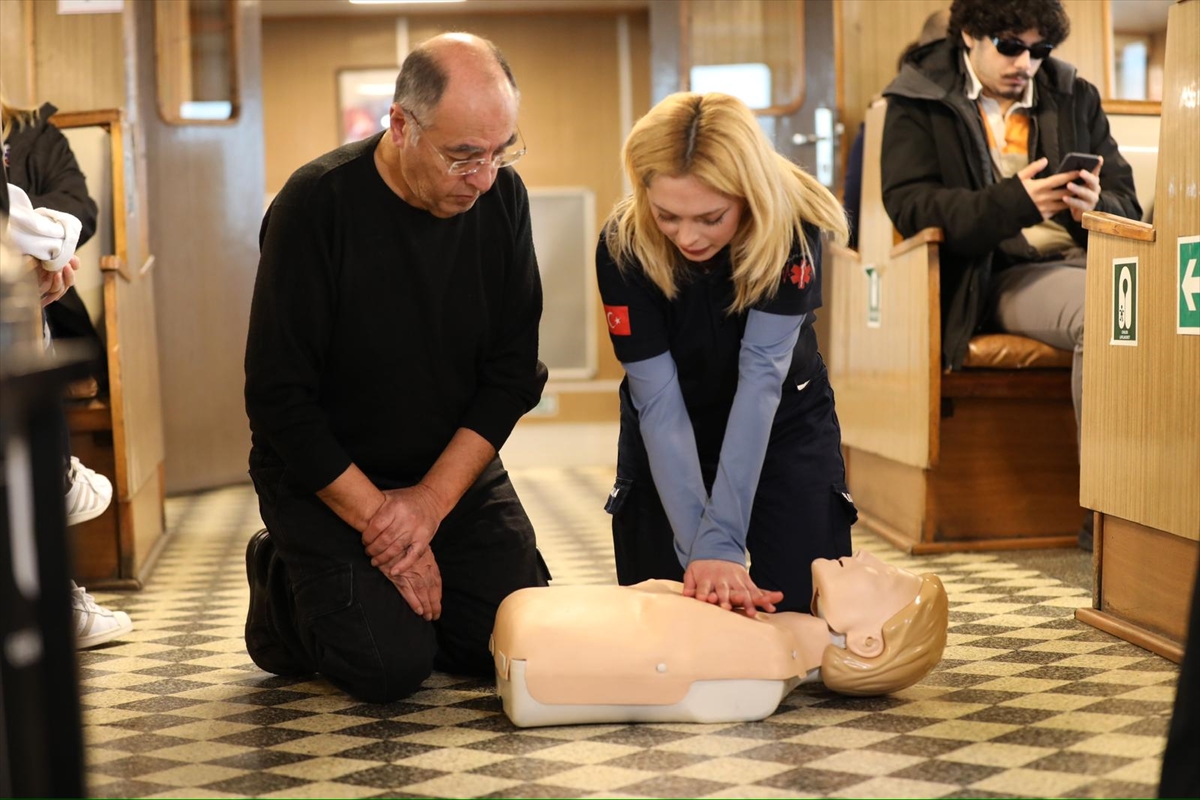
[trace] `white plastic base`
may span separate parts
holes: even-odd
[[[694,682],[686,696],[680,702],[667,705],[589,705],[585,704],[557,705],[543,704],[532,697],[527,690],[524,659],[509,662],[509,679],[497,675],[497,685],[506,715],[517,727],[529,727],[624,722],[681,722],[710,723],[756,721],[764,719],[774,713],[782,699],[802,681],[798,678],[783,680],[715,680]]]

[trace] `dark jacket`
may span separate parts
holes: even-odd
[[[1042,259],[1019,232],[1041,221],[1041,215],[1018,178],[996,179],[979,110],[964,92],[968,82],[961,49],[948,38],[916,50],[884,93],[889,101],[883,138],[882,187],[885,208],[902,236],[908,237],[927,227],[941,227],[945,236],[940,259],[943,360],[946,366],[960,368],[970,338],[982,324],[988,285],[993,269]],[[1078,76],[1073,66],[1049,57],[1035,76],[1029,147],[1031,161],[1046,156],[1049,166],[1038,177],[1051,175],[1064,155],[1072,151],[1102,155],[1101,195],[1097,210],[1140,220],[1131,168],[1119,153],[1095,87]],[[1054,217],[1081,247],[1086,247],[1086,232],[1065,210]]]
[[[56,107],[48,103],[40,108],[37,118],[30,124],[14,127],[6,141],[8,182],[21,188],[27,193],[33,206],[49,208],[75,216],[82,223],[78,246],[82,246],[96,233],[98,206],[89,196],[85,179],[65,137],[49,120],[57,111]]]

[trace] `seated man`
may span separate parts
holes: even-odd
[[[940,660],[946,641],[949,603],[939,578],[897,569],[862,551],[852,557],[813,561],[813,615],[796,612],[760,613],[753,618],[683,596],[679,581],[651,580],[631,586],[579,586],[521,590],[509,596],[498,610],[492,645],[499,690],[507,716],[518,726],[621,722],[718,722],[760,720],[770,715],[795,685],[820,681],[836,692],[851,695],[875,695],[898,691],[922,679]]]
[[[1055,347],[1074,351],[1072,390],[1077,427],[1081,409],[1083,317],[1087,235],[1080,223],[1083,212],[1095,209],[1135,219],[1141,216],[1130,167],[1117,150],[1096,87],[1076,75],[1075,68],[1048,55],[1068,34],[1070,24],[1059,0],[954,0],[948,38],[912,52],[898,76],[885,90],[888,106],[883,137],[882,189],[885,206],[898,231],[906,238],[929,226],[943,229],[945,237],[940,260],[944,366],[961,368],[971,336],[985,326],[1033,338]],[[1071,152],[1100,156],[1094,170],[1054,172],[1065,156]],[[1091,532],[1083,531],[1080,544],[1090,550]]]

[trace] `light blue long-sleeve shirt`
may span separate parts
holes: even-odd
[[[753,502],[784,380],[806,315],[781,315],[751,309],[748,314],[739,354],[738,384],[726,427],[711,498],[705,490],[693,431],[681,391],[675,364],[669,352],[643,360],[623,364],[629,379],[630,394],[639,415],[639,426],[645,443],[652,475],[661,501],[672,526],[677,557],[685,568],[694,559],[719,559],[745,564],[745,544]]]

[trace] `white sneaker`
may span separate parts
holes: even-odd
[[[65,498],[67,526],[72,526],[96,518],[108,508],[112,500],[113,488],[108,478],[83,465],[78,458],[71,456],[67,476],[68,490]]]
[[[110,641],[133,630],[133,624],[128,614],[122,611],[113,611],[97,604],[92,596],[82,587],[72,584],[72,603],[76,635],[77,649],[86,649]]]

